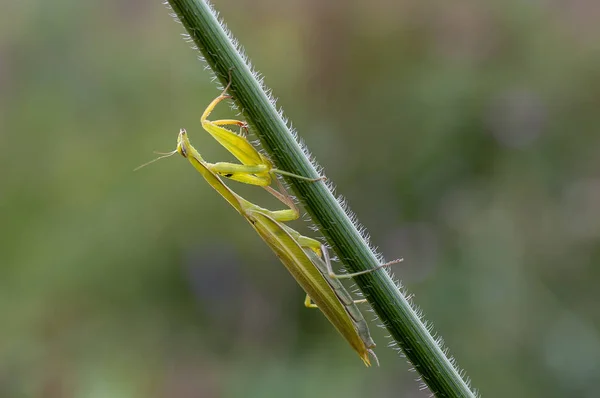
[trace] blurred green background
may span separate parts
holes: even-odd
[[[173,150],[179,127],[187,128],[196,147],[211,161],[227,159],[226,153],[200,128],[199,115],[218,90],[160,1],[47,2],[30,0],[0,4],[0,397],[425,397],[404,359],[388,347],[385,332],[371,323],[381,367],[367,369],[319,312],[304,310],[302,291],[245,222],[178,156],[133,173],[132,169],[153,157],[152,150]],[[350,1],[223,1],[215,4],[311,150],[387,258],[405,257],[405,262],[394,270],[485,397],[595,397],[600,376],[600,39],[600,3],[591,1]],[[236,185],[236,189],[264,204],[263,192]],[[214,116],[229,117],[232,113],[225,104]]]

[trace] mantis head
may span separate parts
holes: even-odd
[[[188,137],[187,133],[185,129],[181,128],[178,137],[177,142],[177,146],[175,152],[177,152],[183,156],[185,158],[189,157],[188,156],[189,148],[191,148],[191,144]]]

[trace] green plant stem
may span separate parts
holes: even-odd
[[[264,147],[279,168],[298,175],[318,177],[315,169],[298,144],[288,126],[271,101],[207,3],[199,0],[168,0],[175,13],[204,57],[223,85],[228,84],[230,68],[233,76],[230,91],[245,117],[259,137]],[[356,277],[355,281],[393,338],[432,392],[438,397],[475,397],[474,393],[451,360],[444,354],[443,349],[433,336],[394,282],[383,270]],[[377,267],[379,261],[344,210],[324,183],[305,182],[297,179],[286,179],[290,184],[321,231],[351,273]]]

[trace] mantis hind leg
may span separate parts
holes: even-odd
[[[306,308],[320,308],[314,303],[313,303],[309,295],[307,294],[304,301],[304,304]],[[354,300],[353,303],[356,304],[360,304],[365,303],[368,301],[365,299],[362,299],[358,300]]]
[[[309,295],[307,294],[304,301],[304,304],[306,308],[318,308],[318,306],[312,302],[312,301]]]
[[[324,245],[322,248],[323,256],[327,269],[329,277],[336,279],[346,279],[376,271],[376,270],[396,264],[403,261],[403,259],[397,259],[378,266],[374,268],[362,271],[352,273],[336,274],[333,270],[327,248]]]

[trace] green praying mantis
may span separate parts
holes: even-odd
[[[226,90],[209,105],[201,118],[202,124],[211,135],[243,164],[223,163],[207,163],[191,144],[184,128],[180,130],[175,150],[160,157],[153,161],[178,153],[187,159],[192,165],[217,192],[248,221],[255,230],[280,259],[306,293],[305,306],[311,308],[319,308],[327,318],[358,354],[365,365],[370,366],[369,354],[378,362],[373,350],[375,344],[370,335],[367,323],[356,304],[362,303],[367,300],[354,300],[339,279],[349,278],[376,270],[401,261],[400,259],[379,266],[370,270],[339,275],[333,271],[327,248],[315,239],[303,236],[298,232],[282,223],[300,218],[299,213],[292,200],[274,174],[281,174],[309,181],[317,181],[321,180],[296,175],[276,169],[270,161],[256,150],[247,140],[245,135],[235,133],[222,126],[229,125],[236,125],[244,129],[248,128],[244,122],[232,119],[209,121],[208,117],[218,102],[230,97],[225,95]],[[237,194],[224,183],[221,176],[243,183],[261,186],[287,206],[287,209],[271,211],[248,201]],[[280,192],[269,186],[273,179],[279,184]]]

